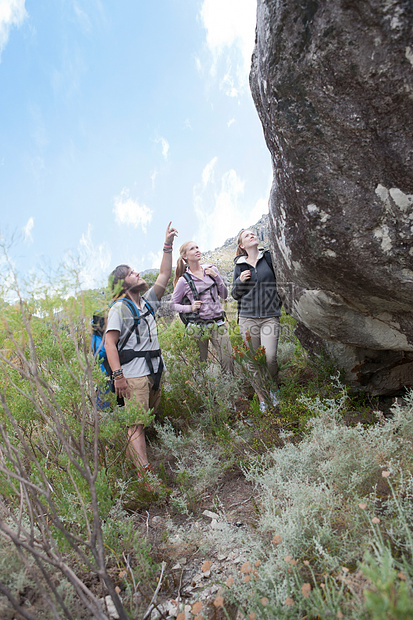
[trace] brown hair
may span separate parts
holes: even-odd
[[[243,255],[243,256],[247,256],[248,255],[247,251],[243,248],[240,247],[242,242],[242,235],[245,231],[247,229],[242,229],[240,233],[239,234],[237,241],[237,245],[236,256]]]
[[[188,242],[183,243],[180,248],[179,251],[180,252],[180,256],[177,261],[177,267],[176,265],[175,275],[173,283],[174,287],[175,287],[179,279],[183,274],[186,270],[186,264],[187,266],[186,260],[184,257],[186,250],[187,247],[190,242],[191,241],[186,241]]]
[[[125,291],[124,280],[127,276],[130,269],[128,265],[123,264],[116,267],[111,273],[109,277],[109,288],[112,294],[112,299],[117,299],[125,295]]]

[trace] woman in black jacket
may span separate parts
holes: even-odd
[[[238,240],[237,255],[234,260],[235,266],[231,295],[239,302],[239,327],[244,342],[250,339],[253,349],[257,350],[261,346],[265,348],[266,361],[269,372],[275,383],[277,382],[278,367],[277,360],[277,350],[280,326],[281,302],[277,292],[275,276],[269,251],[264,251],[258,247],[258,237],[249,229],[241,231]],[[265,410],[265,405],[263,395],[257,392],[261,404],[261,408]],[[278,404],[277,394],[272,393],[273,403]]]

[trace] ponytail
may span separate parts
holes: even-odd
[[[186,270],[186,264],[183,258],[179,257],[177,263],[174,280],[173,283],[174,289],[179,279],[183,274]]]
[[[249,256],[248,255],[247,251],[243,248],[240,247],[242,242],[242,234],[246,231],[243,228],[239,234],[237,241],[237,245],[236,256],[241,256],[239,255],[247,256]]]
[[[181,246],[179,250],[180,254],[180,257],[178,258],[173,285],[175,289],[177,283],[179,279],[184,273],[186,270],[187,265],[184,256],[186,252],[186,248],[190,241],[188,241],[181,245]]]

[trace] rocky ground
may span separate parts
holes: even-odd
[[[226,477],[213,494],[204,498],[200,503],[196,512],[189,517],[176,516],[172,517],[181,532],[171,537],[165,535],[165,520],[171,517],[157,506],[150,507],[145,513],[140,515],[140,528],[150,541],[155,560],[160,563],[164,563],[164,578],[157,599],[158,606],[147,617],[153,619],[167,617],[192,618],[202,611],[205,617],[220,619],[226,617],[214,604],[225,582],[248,561],[239,550],[233,550],[227,553],[217,550],[206,555],[200,548],[197,543],[213,531],[229,525],[235,529],[247,529],[253,526],[256,515],[253,488],[245,479],[241,471],[236,470],[227,473]],[[220,515],[214,510],[216,505],[220,506]],[[225,514],[225,523],[222,520],[221,514]]]
[[[136,525],[150,543],[154,560],[164,568],[154,606],[147,600],[147,619],[154,620],[161,618],[177,618],[183,620],[207,618],[217,620],[245,620],[244,616],[236,606],[230,606],[225,602],[226,615],[219,606],[221,593],[228,592],[226,585],[236,573],[254,571],[240,549],[232,547],[225,550],[208,546],[208,552],[204,551],[203,540],[213,537],[214,531],[226,528],[247,532],[254,529],[260,509],[255,489],[245,478],[243,473],[238,467],[226,472],[218,487],[209,495],[203,496],[196,505],[191,506],[191,514],[187,516],[173,512],[168,505],[154,504],[136,514]],[[348,411],[345,416],[346,423],[350,425],[373,422],[375,417],[373,409],[369,412]],[[384,399],[375,402],[375,408],[381,409],[384,415],[390,415],[389,411],[394,399]],[[156,457],[149,453],[150,458],[156,467]],[[174,528],[169,527],[172,520]]]

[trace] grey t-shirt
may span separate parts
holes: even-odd
[[[156,322],[153,315],[150,313],[141,319],[138,327],[140,342],[138,343],[135,331],[133,330],[123,350],[147,351],[159,349],[159,344],[157,332]],[[129,329],[133,329],[134,320],[131,311],[124,302],[119,301],[110,308],[107,323],[106,332],[111,331],[117,331],[120,333],[119,344],[121,344]],[[122,366],[125,379],[145,376],[150,374],[148,366],[144,358],[134,358],[132,361]],[[145,300],[147,300],[155,313],[159,307],[160,303],[152,286],[141,300],[141,308],[137,308],[140,315],[146,314],[147,308],[145,304]],[[159,358],[152,358],[154,372],[158,372]]]

